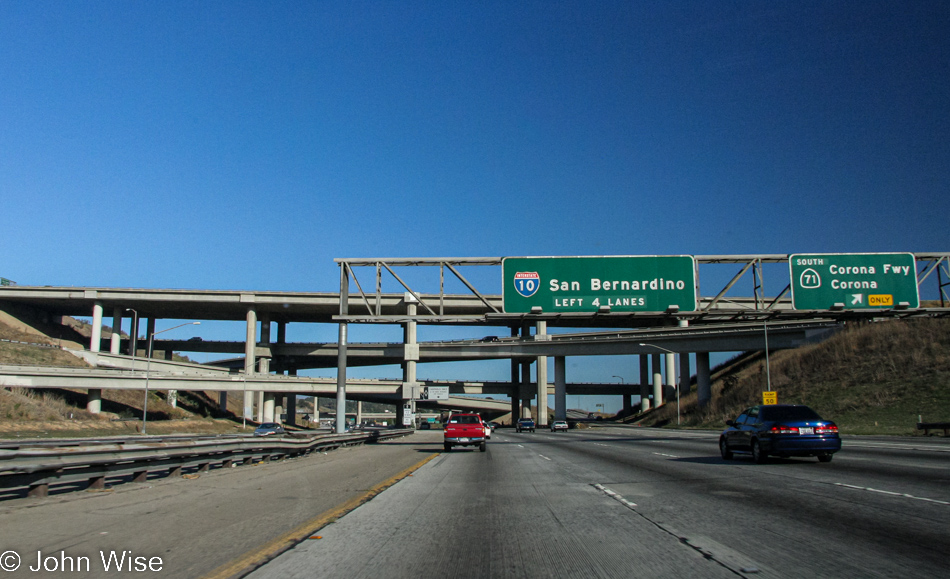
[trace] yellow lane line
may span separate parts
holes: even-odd
[[[288,532],[230,562],[219,567],[200,579],[226,579],[243,576],[261,564],[294,546],[327,524],[345,515],[412,473],[441,454],[436,453],[380,483],[361,495],[353,498],[334,508],[302,524]]]

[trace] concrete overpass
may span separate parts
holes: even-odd
[[[257,404],[259,417],[273,415],[273,392],[257,376],[286,371],[288,392],[298,387],[290,379],[299,369],[337,367],[336,397],[345,403],[348,387],[356,397],[361,386],[345,377],[347,366],[399,363],[403,368],[401,383],[403,400],[411,399],[422,384],[416,377],[416,364],[437,361],[511,359],[512,377],[508,384],[513,415],[519,415],[532,399],[531,363],[538,369],[534,395],[539,399],[548,395],[547,356],[555,356],[555,406],[561,418],[567,387],[565,358],[580,355],[640,355],[642,398],[649,400],[651,384],[655,404],[661,404],[664,387],[689,388],[690,356],[694,356],[700,403],[709,401],[709,352],[753,350],[793,347],[821,338],[846,321],[872,318],[950,315],[943,302],[920,308],[860,311],[837,308],[825,310],[794,310],[788,296],[789,286],[777,295],[766,296],[762,279],[765,265],[787,263],[789,255],[744,255],[736,256],[695,256],[697,270],[731,264],[740,270],[714,296],[697,298],[696,311],[611,312],[608,308],[592,313],[504,314],[501,296],[478,291],[459,271],[466,266],[499,266],[501,258],[423,259],[338,259],[341,270],[341,291],[332,293],[155,289],[28,287],[0,286],[0,304],[29,308],[46,316],[91,316],[93,320],[89,352],[132,353],[134,340],[102,339],[103,318],[112,314],[112,327],[121,327],[126,317],[132,321],[130,334],[140,336],[139,321],[145,320],[145,336],[155,335],[156,319],[245,321],[244,341],[220,342],[155,340],[154,350],[244,354],[221,365],[241,372],[241,382],[264,394]],[[419,344],[415,329],[419,323],[505,327],[510,335],[486,342],[472,340]],[[404,330],[404,341],[392,344],[348,344],[346,328],[349,323],[400,324]],[[331,323],[339,326],[339,345],[287,343],[286,330],[289,323]],[[432,266],[439,267],[439,292],[418,292],[396,273],[397,267]],[[915,259],[926,267],[917,273],[918,286],[935,271],[941,297],[945,294],[939,266],[950,264],[950,253],[917,253]],[[548,334],[548,327],[621,328],[625,330],[564,336]],[[467,295],[446,294],[442,279],[447,271],[472,292]],[[365,292],[355,274],[359,268],[375,269],[375,291]],[[406,290],[402,293],[382,293],[381,276],[387,271]],[[753,280],[752,297],[733,296],[735,284],[745,276]],[[90,387],[89,409],[97,412],[99,387]],[[254,400],[252,395],[245,396],[245,415],[253,412]],[[232,376],[206,380],[234,385]],[[178,377],[154,378],[174,385]],[[272,325],[276,323],[276,339],[272,339]]]

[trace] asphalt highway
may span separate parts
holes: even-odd
[[[102,551],[163,560],[159,576],[213,579],[229,577],[376,577],[396,578],[511,577],[938,577],[947,575],[947,538],[950,534],[950,442],[944,438],[845,437],[844,449],[827,465],[812,459],[774,459],[762,466],[745,456],[726,462],[718,456],[717,433],[606,427],[562,433],[497,431],[484,453],[466,448],[441,453],[441,431],[420,431],[406,438],[273,463],[218,470],[182,478],[152,478],[145,484],[117,484],[106,490],[0,501],[0,566],[13,565],[15,552],[22,566],[4,577],[64,575],[64,557],[90,557],[90,570],[74,574],[83,577],[112,577],[99,562]],[[46,571],[29,571],[45,559]]]
[[[617,577],[879,577],[946,576],[950,510],[950,447],[945,439],[848,437],[831,463],[821,464],[814,459],[773,459],[761,466],[744,456],[727,462],[719,457],[716,433],[608,427],[564,433],[496,431],[486,453],[460,449],[441,455],[383,493],[258,569],[251,577]]]

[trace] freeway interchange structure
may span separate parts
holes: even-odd
[[[78,354],[94,367],[90,369],[60,369],[0,366],[0,386],[87,388],[89,411],[98,412],[102,388],[140,389],[150,382],[153,389],[219,391],[224,406],[228,391],[244,391],[244,416],[272,422],[282,405],[292,414],[296,395],[335,396],[341,408],[347,399],[396,403],[398,422],[407,422],[416,407],[476,409],[493,417],[510,412],[513,418],[530,413],[532,399],[537,401],[538,424],[548,423],[546,398],[553,393],[556,419],[566,417],[566,394],[620,394],[626,410],[638,394],[644,410],[690,388],[690,376],[695,372],[700,404],[710,401],[709,353],[790,348],[824,339],[849,321],[948,315],[946,288],[950,283],[950,253],[895,253],[710,256],[650,256],[382,259],[341,259],[339,292],[300,292],[0,286],[0,309],[23,308],[39,315],[92,317],[92,338]],[[580,384],[568,382],[565,361],[569,356],[640,355],[640,384]],[[417,377],[418,363],[510,359],[511,379],[506,382],[425,381]],[[172,340],[156,338],[158,320],[243,320],[246,331],[242,341]],[[417,324],[502,328],[499,337],[419,343]],[[403,341],[394,343],[349,343],[348,328],[352,324],[396,324],[403,328]],[[333,324],[339,329],[337,343],[287,342],[287,324]],[[347,377],[347,367],[400,364],[403,376],[395,380],[354,380]],[[171,362],[171,351],[221,354],[224,358],[212,364],[184,365]],[[103,318],[111,314],[114,329],[128,317],[131,337],[102,337]],[[336,367],[336,379],[299,376],[298,370]],[[503,289],[484,290],[486,271],[497,273],[500,267]],[[450,399],[425,400],[430,386],[448,386]],[[709,270],[716,289],[704,296],[700,290],[700,279]],[[164,352],[166,360],[133,356],[143,347],[150,352]],[[549,384],[547,357],[554,357],[554,382]],[[500,395],[509,399],[460,398],[461,395]],[[344,415],[337,415],[337,432],[345,430]],[[420,272],[437,272],[437,282],[423,277]],[[576,329],[569,333],[548,333],[549,328]],[[771,286],[782,290],[766,292],[766,272]],[[752,291],[740,292],[740,280]],[[921,293],[937,299],[921,302]]]

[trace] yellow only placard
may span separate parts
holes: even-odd
[[[763,394],[763,405],[773,405],[777,404],[777,392],[771,391],[764,391]]]
[[[868,306],[893,306],[894,304],[893,295],[889,294],[872,294],[868,296]]]

